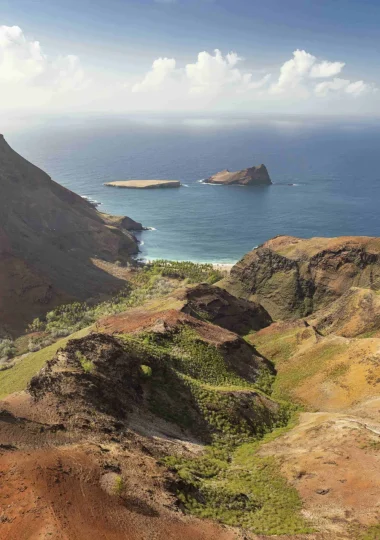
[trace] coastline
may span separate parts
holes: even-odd
[[[185,260],[181,261],[174,261],[177,262],[190,262],[196,264],[211,264],[215,270],[218,270],[222,272],[230,273],[230,272],[232,268],[239,261],[237,261],[230,263],[213,262],[203,261],[198,261]],[[152,263],[161,259],[155,259],[141,258],[137,260],[143,264],[147,264]],[[171,259],[166,259],[169,260]]]
[[[236,263],[212,263],[214,269],[223,272],[230,273],[232,268]],[[238,262],[237,260],[236,262]]]

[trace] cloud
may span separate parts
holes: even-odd
[[[20,26],[4,26],[0,27],[0,110],[19,109],[49,110],[62,109],[131,111],[132,110],[189,111],[210,110],[259,112],[312,112],[321,109],[323,103],[333,99],[334,107],[351,112],[353,101],[358,111],[372,101],[372,110],[379,106],[372,96],[369,100],[352,99],[375,94],[377,88],[372,84],[361,80],[350,80],[341,76],[345,62],[318,58],[305,50],[298,49],[272,74],[262,69],[262,60],[258,58],[258,66],[247,67],[246,61],[235,51],[224,53],[218,49],[198,52],[193,61],[181,64],[173,57],[160,57],[154,60],[149,70],[145,72],[140,68],[140,74],[124,79],[124,74],[100,68],[91,81],[82,65],[79,57],[75,55],[47,55],[39,41],[27,38]]]
[[[308,111],[319,110],[321,102],[338,96],[342,98],[338,108],[350,111],[349,100],[368,93],[373,93],[376,89],[373,85],[360,80],[351,80],[339,77],[345,66],[345,62],[326,59],[319,59],[314,55],[302,49],[295,50],[290,58],[281,65],[277,74],[265,73],[258,79],[253,75],[254,71],[245,69],[245,61],[235,51],[224,54],[218,48],[212,52],[200,51],[194,61],[180,66],[174,58],[158,58],[146,74],[129,86],[134,94],[148,94],[154,91],[154,100],[150,100],[149,106],[161,110],[188,110],[205,109],[275,111],[281,112]],[[148,101],[141,98],[138,105],[139,110],[146,108]]]
[[[341,62],[334,62],[322,61],[322,62],[314,64],[310,72],[310,78],[326,78],[337,75],[341,72],[345,65],[345,63]]]
[[[293,54],[293,58],[285,62],[280,69],[280,75],[277,82],[272,85],[271,90],[272,94],[281,93],[300,87],[303,80],[309,73],[312,67],[315,62],[316,58],[312,55],[303,50],[296,50]]]
[[[187,64],[182,68],[177,68],[175,58],[159,58],[154,61],[151,68],[140,81],[131,86],[133,94],[151,91],[166,90],[170,87],[173,92],[176,88],[178,93],[202,96],[210,96],[233,91],[240,93],[264,87],[270,77],[269,73],[256,82],[251,73],[240,70],[237,66],[243,60],[234,52],[229,52],[224,56],[218,48],[211,54],[205,51],[199,53],[195,62]]]
[[[358,96],[374,88],[370,85],[363,82],[365,81],[352,81],[335,77],[345,68],[345,63],[337,61],[332,62],[324,60],[319,62],[316,57],[304,50],[297,50],[293,52],[293,57],[281,66],[278,80],[270,88],[271,95],[293,95],[294,97],[307,99],[314,95],[321,97],[327,97],[335,93]],[[315,79],[329,79],[319,83],[315,83]]]
[[[171,58],[164,58],[160,57],[153,62],[151,70],[147,73],[141,82],[136,84],[132,86],[132,92],[143,92],[156,89],[160,87],[174,72],[176,67],[176,63],[175,59]]]
[[[29,101],[30,105],[48,100],[55,93],[63,93],[82,88],[88,82],[78,57],[73,55],[50,58],[43,52],[39,41],[28,41],[20,27],[2,25],[0,29],[0,89],[2,99],[7,99],[11,104],[16,102],[16,97],[22,101],[21,95],[25,96],[23,106]]]
[[[332,93],[340,92],[356,97],[373,90],[372,86],[365,83],[361,80],[353,82],[349,80],[339,78],[335,78],[330,81],[325,81],[316,85],[315,90],[315,94],[320,97],[325,97]]]
[[[235,67],[242,59],[234,52],[228,53],[224,58],[220,50],[215,49],[214,56],[205,51],[198,53],[197,61],[193,64],[187,64],[185,68],[187,78],[190,83],[190,93],[218,92],[227,85],[234,84],[240,84],[243,80],[242,72]]]

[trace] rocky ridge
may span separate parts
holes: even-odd
[[[352,287],[366,288],[376,291],[380,289],[380,238],[364,237],[317,238],[304,239],[288,236],[279,236],[266,242],[246,255],[231,270],[230,277],[223,282],[222,286],[239,297],[259,302],[269,313],[273,319],[293,319],[308,315],[321,308],[325,307],[348,291]]]
[[[269,174],[265,165],[261,164],[261,165],[248,168],[239,171],[231,172],[227,169],[221,171],[205,180],[204,183],[227,185],[268,185],[272,184]]]
[[[138,252],[138,243],[130,230],[141,230],[141,224],[127,218],[111,217],[97,211],[93,205],[78,195],[56,183],[44,172],[17,154],[0,136],[0,331],[12,333],[22,331],[31,320],[57,304],[76,299],[83,300],[121,288],[122,282],[93,264],[92,259],[97,258],[112,262],[120,261],[127,262]]]

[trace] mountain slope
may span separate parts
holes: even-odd
[[[277,236],[245,255],[231,270],[230,278],[221,285],[232,294],[261,303],[273,319],[293,319],[308,315],[318,309],[325,307],[348,291],[352,286],[376,290],[380,289],[380,238],[364,237],[317,238],[304,239],[288,236]]]
[[[98,212],[92,205],[76,194],[54,182],[47,174],[17,154],[6,142],[4,136],[0,137],[0,328],[15,333],[22,331],[31,319],[45,312],[51,307],[63,301],[78,299],[83,300],[120,287],[122,282],[98,268],[90,260],[95,257],[113,262],[117,260],[125,261],[138,252],[137,242],[134,237],[126,228],[141,228],[140,224],[122,218],[114,219]]]

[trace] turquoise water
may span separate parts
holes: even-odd
[[[114,214],[127,215],[154,229],[140,234],[142,257],[230,263],[237,260],[245,253],[269,238],[279,234],[302,236],[380,235],[379,203],[380,199],[380,175],[378,156],[380,152],[380,123],[352,121],[318,122],[312,119],[280,120],[234,120],[216,119],[212,121],[144,120],[97,118],[83,119],[53,120],[32,129],[20,127],[4,134],[14,149],[45,170],[57,181],[80,194],[101,202],[100,210]],[[224,168],[236,170],[260,163],[266,163],[274,185],[266,187],[215,186],[202,184],[200,180]],[[103,182],[126,179],[155,179],[180,179],[186,187],[169,190],[122,190],[103,186]]]

